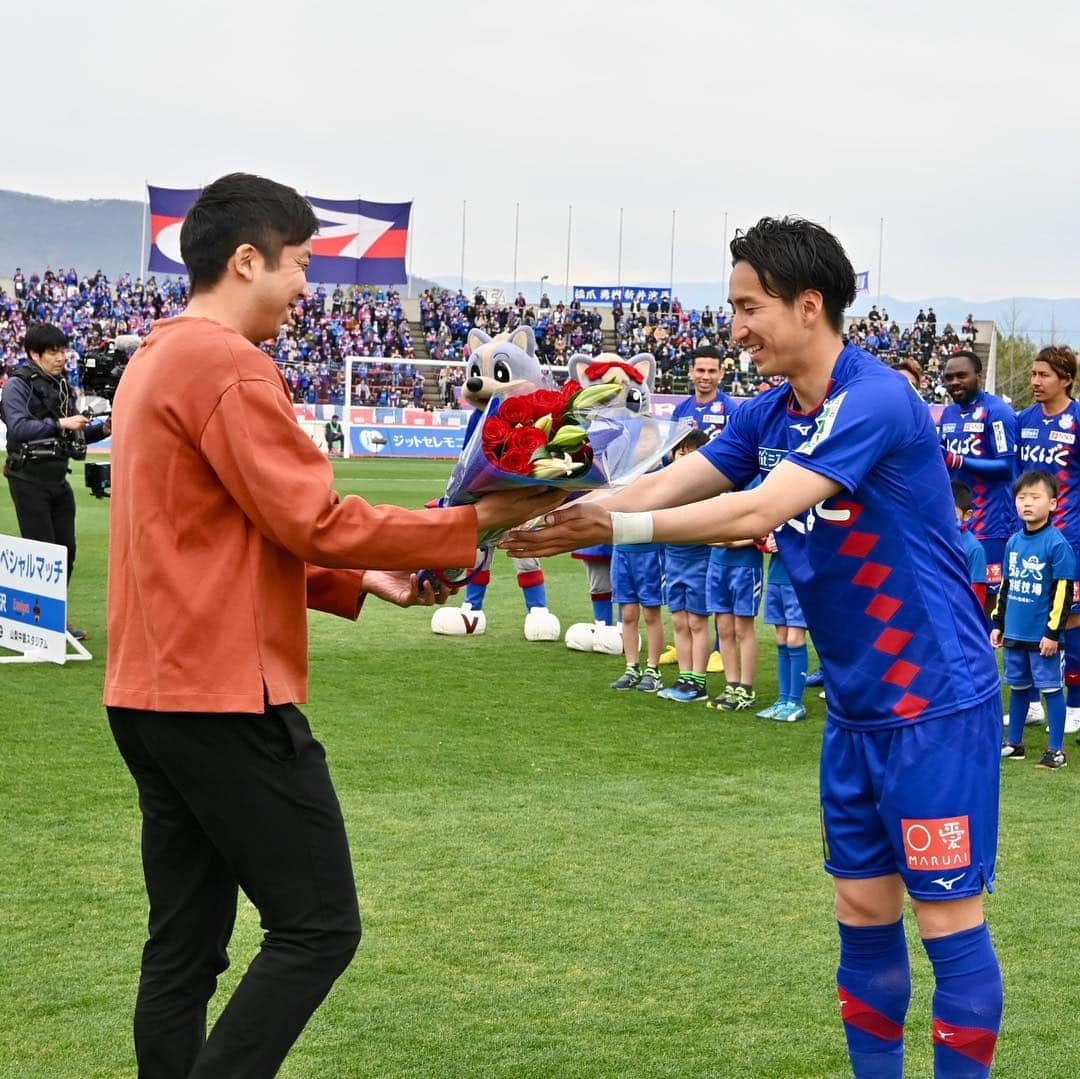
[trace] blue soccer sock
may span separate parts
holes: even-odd
[[[466,585],[465,594],[465,600],[473,610],[482,610],[485,597],[490,578],[490,570],[482,570],[474,574],[472,581]]]
[[[799,646],[788,645],[789,675],[789,685],[787,698],[794,703],[801,705],[808,671],[808,648],[805,643]]]
[[[979,926],[940,938],[922,941],[935,973],[936,987],[932,1003],[935,1074],[936,1079],[980,1079],[988,1075],[1001,1022],[1003,999],[1001,972],[986,923]]]
[[[1063,692],[1058,690],[1045,692],[1044,696],[1049,732],[1047,748],[1051,750],[1061,750],[1063,746],[1065,721],[1065,710],[1066,706]]]
[[[522,592],[527,612],[536,607],[547,607],[543,570],[538,570],[519,572],[516,577]]]
[[[787,645],[777,643],[777,651],[778,699],[784,701],[788,699],[790,686],[790,673],[789,650]]]
[[[591,598],[595,621],[609,626],[614,625],[613,615],[612,592],[592,593]]]
[[[1009,727],[1008,740],[1011,744],[1018,745],[1023,743],[1025,722],[1029,705],[1038,698],[1037,692],[1031,686],[1022,688],[1010,687],[1009,720]]]
[[[902,918],[893,924],[855,927],[839,923],[841,950],[837,978],[838,991],[850,1059],[855,1079],[901,1079],[903,1072],[903,1045],[904,1023],[910,998],[910,969]]]

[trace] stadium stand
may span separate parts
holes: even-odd
[[[344,405],[346,358],[365,357],[353,367],[353,404],[438,409],[453,406],[468,355],[467,334],[473,325],[493,334],[526,323],[533,327],[541,357],[559,367],[575,352],[654,353],[658,362],[657,390],[662,393],[687,393],[690,355],[698,345],[712,344],[724,353],[722,390],[736,396],[750,396],[764,388],[747,354],[730,341],[730,320],[723,310],[687,308],[677,298],[604,310],[583,308],[579,303],[552,302],[546,293],[537,304],[529,304],[520,292],[511,303],[488,303],[482,289],[469,296],[459,290],[426,288],[416,300],[404,300],[396,288],[314,285],[309,301],[298,305],[277,339],[263,346],[279,365],[297,403]],[[44,272],[16,270],[9,282],[0,283],[0,386],[22,355],[21,341],[29,323],[46,319],[60,326],[73,341],[68,376],[78,385],[80,358],[124,334],[145,336],[154,320],[179,313],[188,299],[185,279],[134,278],[125,272],[112,284],[102,272],[80,277],[73,268],[54,270],[48,266]],[[939,327],[934,310],[921,311],[912,324],[902,326],[874,306],[866,314],[848,317],[845,330],[851,339],[892,365],[908,357],[918,360],[924,371],[922,394],[931,403],[946,398],[940,377],[948,356],[957,349],[974,347],[986,363],[991,324],[976,324],[970,314],[957,329],[947,323]]]

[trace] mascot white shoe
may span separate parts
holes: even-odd
[[[560,639],[561,633],[561,626],[558,618],[545,607],[533,607],[529,609],[524,625],[524,636],[529,642],[548,641],[556,641]]]
[[[438,607],[433,615],[431,625],[432,632],[436,634],[456,636],[480,636],[486,632],[486,616],[482,610],[473,610],[470,604],[466,602],[459,608]]]

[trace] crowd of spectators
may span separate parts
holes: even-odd
[[[366,357],[353,367],[353,404],[399,407],[453,407],[464,375],[459,363],[468,358],[467,332],[475,326],[492,335],[526,324],[533,328],[541,362],[562,367],[573,353],[596,354],[606,349],[601,311],[584,308],[579,301],[552,303],[547,293],[531,305],[520,291],[510,303],[489,303],[482,290],[470,297],[460,290],[427,289],[419,296],[419,321],[427,357],[446,364],[426,386],[423,370],[409,362],[417,357],[407,317],[398,290],[316,285],[307,301],[298,303],[276,339],[263,346],[281,368],[296,402],[345,404],[345,360],[352,355]],[[119,335],[145,336],[155,320],[179,313],[188,301],[185,279],[134,278],[125,272],[112,284],[101,270],[81,278],[73,268],[54,271],[50,266],[41,274],[16,269],[10,294],[0,288],[0,386],[23,355],[21,341],[30,322],[47,321],[57,324],[72,340],[67,375],[79,386],[79,361],[88,352],[101,349]],[[706,344],[718,348],[724,356],[721,389],[735,396],[750,396],[764,388],[747,352],[731,341],[730,317],[722,309],[684,307],[676,297],[612,306],[615,350],[624,357],[648,351],[657,358],[657,392],[688,393],[687,377],[693,349]],[[932,402],[946,398],[940,375],[950,354],[975,342],[976,330],[970,313],[958,329],[947,323],[940,330],[934,309],[920,310],[912,325],[903,327],[874,305],[868,314],[848,319],[847,337],[892,365],[912,360],[920,366],[923,397]]]

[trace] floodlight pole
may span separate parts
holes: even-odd
[[[623,241],[624,208],[620,207],[619,214],[618,245],[617,272],[617,287],[621,288]]]
[[[572,210],[572,203],[568,208],[567,252],[566,257],[566,265],[564,287],[564,302],[568,302],[569,284],[569,279],[571,252]]]
[[[669,292],[673,295],[674,264],[675,250],[675,234],[676,212],[673,208],[672,213],[671,236],[670,265],[669,263]]]
[[[878,260],[877,283],[877,300],[875,306],[880,309],[881,297],[882,262],[883,240],[883,230],[884,220],[882,216],[879,221],[879,243]]]
[[[462,210],[462,227],[461,250],[460,275],[459,280],[459,290],[463,291],[464,278],[465,256],[466,230],[466,213],[467,201],[463,199]]]
[[[520,202],[515,202],[515,209],[514,249],[513,262],[513,291],[516,298],[517,288],[517,273],[518,261]]]

